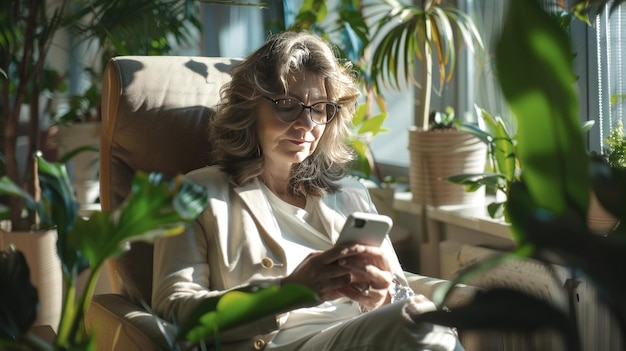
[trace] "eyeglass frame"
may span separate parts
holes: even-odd
[[[276,99],[263,95],[260,96],[264,98],[273,103],[275,108],[277,108],[278,102],[282,100],[295,100],[300,104],[302,108],[300,112],[294,115],[294,119],[290,121],[286,121],[277,114],[277,118],[281,121],[285,123],[291,123],[299,119],[302,113],[305,109],[309,109],[309,117],[314,124],[319,125],[325,125],[329,123],[336,117],[337,113],[341,108],[342,106],[336,102],[330,101],[321,101],[314,103],[310,105],[305,105],[303,102],[291,97]],[[320,104],[327,104],[331,105],[335,107],[335,112],[332,117],[328,118],[325,123],[319,123],[313,119],[313,107]]]

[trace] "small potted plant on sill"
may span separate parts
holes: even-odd
[[[480,140],[487,145],[487,164],[485,172],[459,174],[450,176],[446,180],[465,186],[465,191],[472,192],[484,187],[487,193],[493,194],[495,198],[494,202],[487,204],[487,212],[492,219],[504,217],[508,190],[512,183],[519,180],[521,170],[516,152],[516,146],[517,142],[500,116],[493,116],[487,111],[475,105],[477,113],[484,122],[486,128],[482,129],[472,125],[464,125],[463,129],[469,133],[474,135]]]
[[[624,129],[623,123],[620,119],[610,130],[608,136],[605,140],[605,147],[601,156],[593,155],[596,161],[604,163],[616,174],[626,172],[626,133]],[[608,195],[591,191],[590,196],[590,200],[587,219],[590,230],[595,233],[602,235],[606,235],[612,231],[618,225],[618,218],[604,207],[598,196],[602,197]],[[598,186],[603,186],[599,183]],[[607,201],[605,197],[604,201]]]

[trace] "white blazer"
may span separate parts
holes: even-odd
[[[296,265],[300,262],[286,262],[287,256],[280,244],[281,234],[258,181],[254,181],[242,187],[233,187],[228,181],[228,175],[220,171],[218,167],[212,166],[192,171],[185,176],[206,187],[210,197],[209,205],[192,223],[182,235],[158,239],[155,243],[152,308],[161,316],[169,320],[184,321],[203,298],[222,294],[229,290],[250,285],[274,283],[286,275],[286,265]],[[375,212],[367,189],[355,179],[347,178],[341,181],[341,190],[333,194],[324,195],[321,199],[322,220],[325,230],[330,233],[329,249],[336,240],[349,214],[356,211]],[[272,316],[221,335],[221,342],[240,340],[235,344],[229,344],[228,350],[254,350],[258,343],[268,341],[279,327],[276,316]],[[401,267],[388,237],[383,244],[398,281],[407,284]]]

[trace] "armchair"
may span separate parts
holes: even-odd
[[[100,195],[102,210],[107,211],[117,208],[129,192],[133,175],[137,171],[157,171],[171,176],[210,164],[205,129],[219,98],[219,88],[230,78],[229,69],[239,60],[227,58],[156,56],[123,56],[114,58],[107,64],[104,76],[102,98],[102,123],[100,161]],[[138,350],[171,349],[172,345],[166,334],[173,327],[150,312],[152,281],[152,244],[133,243],[125,254],[117,259],[109,261],[106,268],[113,292],[94,296],[86,316],[86,329],[96,332],[97,350]],[[412,289],[430,297],[435,287],[445,281],[407,273]],[[475,288],[467,286],[456,289],[449,307],[461,304],[473,295]],[[485,343],[472,333],[461,333],[461,339],[467,349],[485,350]]]

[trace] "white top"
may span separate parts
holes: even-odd
[[[287,262],[300,262],[310,253],[316,251],[323,251],[332,247],[330,234],[322,232],[321,215],[318,197],[307,196],[304,210],[285,202],[273,193],[263,184],[261,188],[269,204],[282,235],[282,244],[288,256]],[[283,347],[293,347],[293,344],[316,334],[322,330],[354,317],[360,314],[358,303],[352,301],[346,298],[341,298],[325,302],[317,306],[295,310],[285,314],[281,319],[280,331],[268,346],[269,349],[279,349]],[[289,275],[296,267],[286,267]]]

